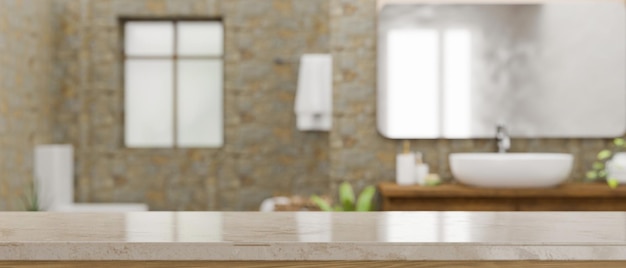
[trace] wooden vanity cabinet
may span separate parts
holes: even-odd
[[[436,186],[402,186],[389,182],[384,182],[377,185],[383,202],[380,210],[387,211],[626,211],[626,185],[611,190],[605,183],[568,183],[555,188],[533,189],[498,189],[476,188],[455,184],[447,184]]]

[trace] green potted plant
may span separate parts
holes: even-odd
[[[611,160],[615,153],[624,149],[626,149],[626,141],[622,138],[615,138],[613,141],[613,148],[601,150],[597,155],[591,169],[587,171],[586,176],[586,180],[591,181],[595,181],[599,180],[604,179],[611,188],[616,188],[619,183],[617,179],[613,177],[611,177],[606,168],[607,166],[607,161]]]
[[[373,210],[373,199],[375,195],[376,190],[374,186],[368,186],[363,189],[360,194],[356,197],[352,187],[348,182],[343,182],[339,187],[339,199],[340,203],[333,206],[328,202],[322,198],[316,195],[311,196],[311,201],[315,203],[322,211],[361,211],[361,212]]]

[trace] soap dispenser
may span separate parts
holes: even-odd
[[[423,155],[420,151],[415,154],[415,156],[414,179],[417,184],[422,185],[426,185],[426,179],[429,173],[429,168],[428,164],[424,163],[423,160]]]
[[[396,183],[399,185],[410,185],[415,184],[415,161],[416,161],[414,153],[410,152],[410,146],[409,141],[405,140],[403,146],[403,153],[396,155]]]

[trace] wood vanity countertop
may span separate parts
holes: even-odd
[[[568,183],[552,188],[502,189],[479,188],[466,186],[459,184],[445,184],[437,186],[401,186],[391,182],[382,182],[378,186],[382,199],[382,211],[389,211],[626,211],[626,186],[620,186],[613,190],[605,183]]]
[[[397,197],[495,197],[595,197],[626,196],[626,186],[622,186],[612,189],[605,183],[568,183],[552,188],[534,188],[512,189],[498,189],[471,187],[455,183],[445,184],[434,186],[425,186],[413,185],[403,186],[390,182],[383,182],[378,185],[380,191],[384,196]]]

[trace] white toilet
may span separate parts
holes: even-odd
[[[148,211],[148,205],[140,203],[74,203],[73,198],[74,192],[73,175],[73,149],[72,145],[60,144],[52,144],[48,145],[39,145],[35,147],[34,167],[36,191],[38,199],[38,205],[41,210],[48,211],[73,212],[117,212]]]

